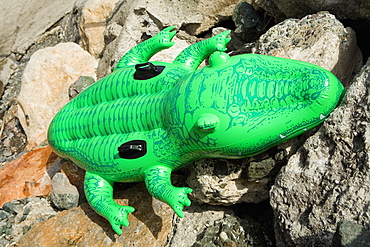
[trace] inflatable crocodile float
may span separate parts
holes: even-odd
[[[254,54],[245,54],[230,57],[225,51],[229,32],[225,32],[192,45],[180,53],[173,63],[155,62],[147,62],[154,54],[173,45],[172,39],[175,34],[172,26],[165,29],[155,36],[139,44],[123,56],[112,73],[101,79],[80,94],[59,111],[50,125],[48,135],[49,144],[57,154],[72,161],[86,170],[85,182],[85,191],[87,199],[93,209],[108,220],[117,234],[122,234],[121,226],[128,226],[128,214],[134,211],[133,207],[117,205],[113,199],[113,182],[124,182],[145,181],[148,191],[156,198],[169,204],[179,217],[183,217],[183,207],[191,205],[187,194],[193,191],[189,188],[174,187],[171,183],[171,172],[196,160],[207,157],[220,158],[242,158],[260,153],[277,144],[296,136],[321,123],[338,104],[344,91],[343,87],[336,77],[328,71],[316,65],[298,61]],[[199,69],[199,64],[209,56],[209,65]]]

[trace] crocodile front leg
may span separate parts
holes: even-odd
[[[113,182],[105,179],[99,175],[95,173],[87,171],[85,177],[84,184],[86,197],[89,203],[94,210],[109,221],[114,231],[118,234],[122,234],[121,224],[122,225],[127,227],[129,224],[128,218],[128,214],[133,212],[135,209],[129,206],[121,206],[114,202],[113,197]]]
[[[190,206],[191,202],[188,198],[187,194],[192,192],[192,188],[182,187],[176,187],[172,185],[171,180],[171,175],[172,169],[168,167],[159,165],[156,165],[151,167],[145,171],[145,180],[146,186],[151,195],[159,200],[168,203],[175,212],[180,218],[184,217],[183,211],[184,206]]]
[[[190,46],[184,50],[177,56],[173,62],[175,64],[183,66],[191,70],[196,70],[202,62],[202,61],[208,57],[213,53],[217,51],[225,51],[227,50],[226,46],[231,39],[232,38],[227,38],[231,31],[226,31],[212,37],[196,43]]]
[[[134,65],[142,63],[148,62],[151,57],[158,52],[165,49],[169,48],[175,44],[172,40],[176,33],[177,32],[172,30],[174,30],[174,26],[171,26],[164,29],[156,35],[149,39],[137,45],[127,52],[120,60],[114,70],[116,70],[130,65]]]

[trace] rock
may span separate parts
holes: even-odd
[[[286,19],[286,17],[284,13],[278,8],[274,2],[275,1],[265,0],[253,0],[252,2],[255,8],[260,8],[264,10],[270,16],[274,17],[276,22],[277,23],[282,21]]]
[[[260,15],[254,8],[252,5],[246,2],[240,2],[235,8],[232,18],[236,26],[235,33],[246,42],[250,42],[256,40],[264,30],[266,25],[263,19]]]
[[[180,27],[188,20],[193,23],[194,21],[200,23],[201,21],[201,16],[196,11],[196,2],[190,0],[188,6],[183,12],[179,11],[179,1],[171,1],[165,0],[158,2],[149,2],[142,0],[132,0],[126,1],[123,5],[122,0],[117,3],[117,9],[115,9],[107,25],[107,29],[105,34],[107,42],[102,58],[99,64],[98,73],[98,77],[100,78],[108,74],[123,55],[140,42],[146,37],[150,37],[156,34],[165,26],[176,25],[174,26]]]
[[[3,120],[4,128],[3,132],[1,136],[0,153],[0,162],[9,162],[14,160],[22,155],[22,153],[26,146],[27,138],[23,130],[19,127],[20,125],[19,119],[14,117],[13,112],[17,110],[17,106],[15,105],[10,107],[8,112],[11,114],[6,114]],[[3,166],[0,164],[0,168]]]
[[[184,218],[179,218],[177,217],[174,219],[172,232],[170,233],[166,247],[173,247],[192,246],[196,243],[199,238],[207,228],[214,225],[215,221],[224,219],[227,213],[229,215],[233,214],[231,208],[218,206],[212,206],[204,204],[202,205],[192,202],[192,205],[184,210]]]
[[[56,213],[50,205],[50,204],[46,199],[42,198],[34,197],[24,199],[20,200],[13,200],[4,204],[3,209],[7,208],[11,208],[16,210],[11,210],[12,212],[7,214],[2,225],[0,221],[0,245],[3,241],[4,246],[16,246],[17,240],[27,232],[31,227],[37,223],[41,222],[55,215]],[[5,211],[0,210],[0,213]]]
[[[273,0],[273,1],[279,9],[281,11],[288,17],[296,17],[300,18],[307,14],[313,13],[324,10],[328,11],[333,14],[335,14],[338,18],[343,19],[361,20],[370,18],[370,2],[366,0],[348,0],[350,1],[342,0],[333,1],[317,0],[310,1],[298,0]]]
[[[23,211],[23,206],[21,202],[19,200],[15,199],[13,201],[7,202],[2,205],[2,208],[4,211],[9,213],[15,215]]]
[[[93,77],[87,76],[80,76],[75,82],[70,85],[69,90],[69,100],[71,100],[84,90],[95,82],[95,80]]]
[[[20,199],[32,196],[45,196],[49,194],[51,190],[51,178],[55,173],[52,172],[59,169],[53,164],[58,158],[52,151],[50,147],[43,147],[27,153],[16,160],[5,164],[0,171],[0,207],[5,203],[17,198]]]
[[[195,32],[190,34],[195,34],[197,35],[203,32],[208,30],[212,27],[217,26],[220,22],[225,21],[231,19],[235,8],[237,4],[244,0],[200,0],[198,3],[197,9],[202,15],[202,21],[197,29],[195,29]],[[255,2],[252,0],[243,1],[252,4]]]
[[[367,227],[370,220],[368,209],[370,202],[370,162],[368,154],[370,150],[370,116],[370,99],[369,95],[370,81],[370,62],[369,60],[348,89],[344,101],[329,117],[315,135],[309,138],[299,150],[289,160],[287,165],[282,168],[270,193],[270,202],[273,208],[275,217],[275,227],[277,246],[326,246],[332,243],[334,234],[341,221],[351,221]]]
[[[97,66],[97,61],[88,53],[75,43],[62,43],[55,46],[46,48],[39,50],[33,54],[24,71],[22,79],[22,88],[18,98],[29,118],[29,123],[26,123],[23,116],[18,116],[27,136],[28,140],[27,150],[32,150],[47,140],[47,129],[52,119],[59,109],[69,101],[68,94],[68,89],[70,85],[78,79],[81,75],[95,77],[95,70]]]
[[[79,167],[71,161],[62,159],[60,159],[60,169],[67,177],[70,183],[76,187],[80,195],[80,202],[85,200],[84,191],[84,184],[85,170]]]
[[[337,232],[335,233],[333,246],[348,247],[354,247],[358,246],[369,247],[370,245],[370,231],[361,225],[358,224],[350,221],[342,221],[338,226]]]
[[[204,203],[208,203],[214,205],[230,205],[243,202],[259,202],[268,199],[268,195],[269,189],[267,184],[271,180],[268,178],[263,178],[268,175],[268,173],[260,177],[255,181],[250,181],[242,174],[246,167],[238,160],[206,159],[194,162],[190,169],[190,173],[188,177],[187,182],[193,190],[192,199]]]
[[[0,210],[0,221],[2,221],[10,216],[10,213],[4,210]]]
[[[151,60],[156,61],[167,62],[172,63],[172,61],[176,58],[178,54],[190,45],[186,40],[178,39],[176,36],[171,40],[176,43],[170,48],[162,51],[154,55],[151,59]]]
[[[1,54],[1,57],[8,59],[7,65],[9,65],[8,69],[3,70],[0,75],[5,81],[6,88],[5,86],[0,102],[0,117],[9,115],[14,118],[14,112],[19,112],[18,117],[24,118],[24,113],[15,109],[12,109],[21,89],[21,81],[25,67],[31,56],[35,51],[45,47],[53,46],[61,42],[70,41],[75,41],[79,39],[78,34],[75,29],[77,29],[73,23],[71,23],[76,14],[69,13],[57,21],[53,27],[47,27],[48,30],[36,37],[31,38],[36,41],[29,44],[25,51],[17,50],[18,51],[12,50],[12,54]],[[3,121],[4,125],[4,130],[3,134],[7,137],[0,139],[0,162],[6,162],[14,160],[18,155],[19,153],[23,151],[27,141],[24,131],[19,123],[17,117],[14,121]],[[33,9],[32,1],[30,1],[31,5],[29,5],[23,1],[21,1],[25,7],[25,9]],[[20,15],[23,10],[15,8],[14,11],[15,11],[14,15]],[[29,19],[31,27],[33,23],[38,23],[39,20],[33,21],[31,15]],[[2,27],[1,30],[7,30],[8,26],[6,27]],[[58,10],[52,13],[59,14]],[[3,26],[5,22],[0,22]],[[11,135],[15,138],[10,138]],[[17,4],[11,3],[15,6]]]
[[[81,42],[82,47],[86,50],[93,56],[98,59],[105,46],[104,37],[104,33],[106,25],[106,20],[113,10],[118,0],[110,1],[112,0],[88,0],[84,5],[82,10],[80,27],[81,37],[82,37]]]
[[[64,173],[57,173],[53,176],[52,181],[52,183],[51,200],[54,206],[60,210],[70,209],[71,208],[76,207],[78,206],[79,198],[79,193],[76,187],[72,185],[69,181],[67,177]]]
[[[255,221],[251,218],[240,219],[240,218],[230,215],[226,215],[223,219],[215,221],[214,224],[206,228],[203,233],[201,238],[195,242],[192,246],[196,247],[211,246],[254,246],[273,246],[272,241],[268,237],[263,228]]]
[[[63,211],[51,218],[32,227],[18,242],[19,247],[26,246],[41,247],[54,246],[146,246],[162,246],[166,243],[167,237],[171,230],[172,225],[173,211],[168,205],[153,198],[146,190],[144,183],[140,183],[125,191],[115,194],[116,202],[123,205],[129,205],[137,208],[134,213],[129,215],[129,219],[130,223],[129,227],[123,227],[123,234],[119,236],[115,234],[107,220],[98,215],[86,202],[78,207]]]
[[[300,20],[296,19],[288,19],[283,22],[276,25],[269,29],[265,34],[261,36],[258,42],[254,53],[276,56],[304,61],[319,65],[335,74],[342,83],[347,85],[352,78],[352,74],[359,72],[354,70],[360,66],[357,65],[362,64],[362,57],[361,52],[357,46],[355,32],[350,28],[345,28],[333,15],[324,12],[312,15],[308,15]]]
[[[8,81],[11,76],[15,71],[17,67],[16,60],[14,56],[15,55],[11,55],[7,57],[0,57],[0,97],[1,97],[4,91],[4,88],[7,86],[8,82]]]
[[[288,156],[290,155],[283,145],[276,148],[258,156],[241,160],[213,159],[204,159],[194,162],[189,168],[189,174],[187,180],[188,185],[193,189],[191,196],[194,200],[203,203],[208,203],[214,205],[231,205],[244,202],[251,203],[257,203],[268,200],[270,187],[274,178],[278,170],[286,161]],[[289,146],[287,142],[284,145]]]
[[[0,0],[0,6],[2,6],[2,13],[0,16],[0,24],[1,22],[0,35],[3,40],[0,45],[0,55],[7,55],[14,51],[19,54],[24,54],[29,47],[45,32],[72,10],[75,2],[75,0],[58,0],[51,2],[44,0],[24,0],[16,1]]]

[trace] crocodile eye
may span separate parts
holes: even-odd
[[[134,140],[124,143],[119,147],[118,146],[119,157],[125,159],[135,159],[144,156],[147,152],[147,145],[146,141],[140,140]]]

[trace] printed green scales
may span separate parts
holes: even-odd
[[[344,92],[343,86],[334,75],[318,66],[298,61],[254,54],[244,54],[231,57],[225,53],[229,31],[190,46],[179,54],[173,63],[156,62],[148,63],[149,59],[156,53],[173,45],[171,41],[175,34],[174,27],[169,27],[150,39],[132,48],[119,62],[113,73],[96,82],[61,109],[50,124],[48,136],[49,143],[60,156],[71,160],[86,170],[85,191],[87,199],[94,210],[107,219],[116,233],[122,234],[121,225],[128,226],[128,213],[134,212],[134,207],[117,205],[113,199],[113,182],[122,182],[145,181],[148,191],[156,198],[169,204],[179,217],[183,217],[183,206],[191,206],[187,194],[193,191],[189,188],[180,188],[172,186],[170,176],[172,171],[188,164],[195,160],[206,157],[223,158],[242,158],[260,153],[277,144],[296,136],[321,123],[337,105]],[[201,62],[209,56],[209,65],[197,70]]]

